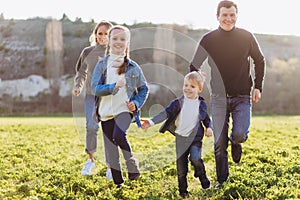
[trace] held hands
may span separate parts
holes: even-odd
[[[134,103],[132,102],[130,102],[126,101],[127,105],[128,108],[130,112],[134,112],[136,109],[136,107]]]
[[[252,97],[252,101],[255,103],[259,102],[259,101],[261,98],[261,94],[260,90],[255,88],[253,91]]]
[[[208,138],[209,137],[213,135],[213,130],[211,128],[207,128],[205,132],[205,134]]]
[[[147,128],[151,127],[151,125],[148,120],[145,120],[141,119],[142,123],[141,128],[144,130],[149,129]],[[209,137],[213,135],[213,130],[211,128],[207,128],[205,132],[205,134],[208,138]]]
[[[141,119],[142,123],[141,129],[142,128],[144,130],[148,129],[151,125],[150,124],[148,120],[145,120]]]

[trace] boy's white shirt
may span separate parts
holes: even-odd
[[[127,106],[126,101],[128,101],[127,92],[126,86],[122,86],[115,95],[109,95],[101,97],[100,105],[98,110],[100,117],[101,121],[106,121],[113,118],[117,115],[123,112],[129,112],[129,110]],[[113,67],[113,66],[116,62],[116,60],[121,58],[124,59],[124,56],[119,56],[112,54],[110,54],[107,64],[107,74],[106,83],[109,84],[116,83],[119,79],[123,80],[126,85],[126,83],[125,74],[118,75],[118,67]],[[124,63],[117,61],[120,66]]]
[[[184,99],[182,107],[180,112],[175,122],[175,126],[177,127],[175,131],[175,133],[184,137],[188,137],[199,122],[199,107],[200,103],[198,99],[198,97],[195,99],[190,99],[185,96],[184,95]],[[149,122],[152,127],[154,124],[154,123],[150,118]]]
[[[197,124],[199,120],[199,106],[200,102],[199,102],[198,98],[194,99],[190,99],[184,96],[184,99],[182,107],[180,112],[175,122],[175,126],[177,127],[175,131],[175,133],[182,136],[187,137],[190,135]]]

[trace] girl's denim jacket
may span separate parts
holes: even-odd
[[[176,130],[175,122],[181,110],[183,103],[184,99],[184,95],[170,102],[170,104],[161,112],[152,118],[151,120],[156,124],[166,120],[162,126],[160,127],[159,132],[164,133],[165,131],[169,131],[171,133],[176,136],[175,130]],[[192,134],[187,138],[192,139],[192,143],[197,145],[201,145],[204,134],[204,129],[203,124],[206,128],[211,127],[211,121],[209,116],[207,112],[207,106],[203,98],[199,96],[198,100],[200,101],[199,108],[199,121],[198,125],[194,128]]]
[[[135,62],[129,59],[126,66],[125,73],[126,84],[127,92],[128,97],[130,102],[133,102],[136,106],[136,111],[133,113],[134,119],[139,128],[141,126],[139,114],[141,108],[145,102],[148,96],[148,91],[149,91],[147,83],[143,73],[139,65]],[[100,103],[100,96],[113,95],[118,92],[115,88],[116,83],[106,84],[107,68],[107,63],[109,55],[108,55],[99,61],[98,61],[93,72],[91,84],[91,90],[93,95],[95,95],[96,101],[96,107],[94,116],[97,122],[101,120],[98,112],[98,108]]]

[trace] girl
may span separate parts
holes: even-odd
[[[93,111],[95,103],[95,97],[91,93],[91,89],[90,89],[92,73],[96,64],[99,59],[105,55],[105,52],[108,41],[108,32],[112,25],[109,21],[102,21],[96,25],[90,38],[91,46],[84,48],[81,53],[76,65],[76,75],[74,81],[75,86],[72,92],[74,96],[78,96],[82,91],[84,84],[86,85],[85,105],[86,123],[86,148],[85,150],[88,155],[88,158],[81,172],[82,175],[91,175],[92,170],[95,166],[94,158],[94,154],[97,148],[97,133],[99,128],[98,124],[93,119]],[[110,170],[108,167],[107,174],[108,179],[111,179]]]
[[[138,64],[133,61],[129,58],[129,51],[130,33],[129,29],[123,26],[114,26],[109,32],[109,41],[107,51],[107,56],[100,60],[95,67],[92,78],[92,93],[98,97],[97,100],[96,108],[98,120],[101,121],[102,130],[104,135],[105,146],[107,149],[108,156],[114,182],[120,188],[124,182],[120,165],[118,146],[121,149],[125,160],[128,172],[128,177],[131,181],[137,179],[140,175],[138,164],[137,160],[133,156],[130,144],[127,139],[126,134],[133,117],[140,127],[139,111],[146,100],[148,95],[148,87],[142,71]]]
[[[176,136],[176,151],[177,161],[176,159],[179,192],[180,196],[185,197],[189,194],[187,190],[188,186],[187,180],[188,166],[188,156],[194,168],[194,176],[199,178],[203,189],[206,189],[210,187],[210,182],[206,175],[205,167],[201,158],[202,141],[204,134],[204,129],[203,125],[206,127],[205,136],[212,136],[211,122],[207,110],[207,106],[203,98],[198,95],[203,89],[204,77],[198,72],[191,72],[186,75],[184,79],[183,91],[183,95],[177,99],[173,100],[164,110],[149,120],[143,120],[142,128],[146,129],[165,120],[166,120],[159,131],[163,133],[167,130]]]

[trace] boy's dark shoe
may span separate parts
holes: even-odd
[[[188,197],[189,193],[186,191],[187,192],[183,192],[179,194],[182,198],[184,198]]]
[[[231,150],[232,158],[235,163],[239,163],[241,159],[242,151],[242,145],[238,143],[236,144],[231,143]]]
[[[210,188],[210,182],[206,175],[205,175],[201,177],[199,177],[199,178],[201,185],[203,189],[207,189]]]

